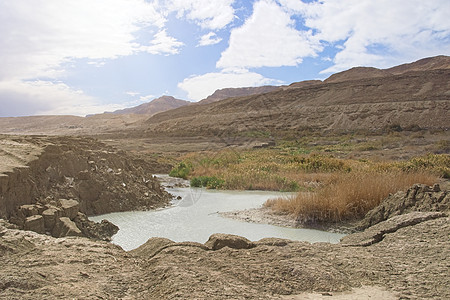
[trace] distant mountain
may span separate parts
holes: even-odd
[[[0,133],[63,134],[88,134],[109,133],[131,135],[139,137],[155,135],[164,136],[245,136],[268,132],[276,134],[299,134],[306,130],[336,132],[360,130],[372,132],[393,124],[399,125],[403,128],[418,126],[427,129],[450,129],[450,120],[447,115],[450,108],[449,80],[450,76],[450,56],[437,56],[382,70],[374,68],[358,67],[332,75],[323,82],[316,80],[293,83],[289,86],[273,87],[222,89],[200,102],[202,105],[164,96],[142,105],[112,113],[83,118],[71,116],[48,116],[13,118],[0,118]]]
[[[324,83],[334,83],[352,80],[357,80],[365,78],[372,78],[383,77],[391,75],[400,75],[408,72],[415,71],[427,71],[441,69],[450,69],[450,56],[437,56],[419,60],[415,62],[411,63],[404,64],[390,68],[386,69],[379,69],[371,67],[355,67],[345,71],[334,74],[324,81]]]
[[[137,114],[148,115],[150,116],[155,114],[161,112],[173,109],[187,105],[191,103],[191,102],[183,100],[177,99],[171,96],[163,96],[153,100],[147,103],[142,104],[138,106],[115,111],[111,114]]]
[[[334,83],[352,80],[358,80],[364,78],[374,78],[387,76],[392,74],[387,71],[371,67],[355,67],[348,70],[331,75],[331,76],[324,81],[326,83]]]
[[[412,71],[422,71],[442,69],[450,69],[450,57],[441,55],[441,56],[430,57],[419,60],[415,62],[404,64],[387,69],[385,70],[395,75],[402,74]]]
[[[196,103],[203,104],[207,104],[233,97],[240,97],[253,95],[266,93],[271,92],[280,88],[279,86],[262,86],[260,87],[254,87],[232,88],[227,88],[216,90],[213,94],[202,100]]]
[[[323,82],[320,80],[307,80],[305,81],[295,82],[286,87],[282,87],[283,89],[296,88],[301,88],[314,85],[320,84]]]
[[[280,134],[301,132],[306,129],[317,131],[344,131],[365,130],[369,132],[376,131],[392,124],[397,124],[404,128],[417,126],[430,129],[450,129],[450,120],[447,115],[450,108],[449,82],[450,74],[450,57],[439,56],[384,70],[360,67],[336,74],[323,82],[295,83],[291,88],[283,87],[267,93],[231,98],[203,105],[191,105],[158,114],[142,122],[145,134],[169,134],[182,136],[215,135],[243,136],[257,132]]]

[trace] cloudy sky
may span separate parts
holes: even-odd
[[[450,0],[323,0],[319,1],[293,0],[167,0],[156,1],[145,0],[0,0],[0,117],[46,114],[67,114],[82,115],[107,111],[138,105],[165,94],[192,101],[202,100],[218,88],[286,84],[303,80],[327,78],[330,74],[356,66],[371,66],[384,68],[434,55],[450,55]]]

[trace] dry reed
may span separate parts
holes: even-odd
[[[422,172],[392,172],[369,173],[365,172],[355,172],[338,174],[327,184],[314,193],[299,193],[295,196],[288,198],[271,199],[266,202],[265,206],[270,208],[276,212],[287,214],[291,214],[298,218],[302,222],[306,223],[317,222],[338,222],[344,220],[359,218],[363,216],[371,209],[377,206],[386,197],[390,194],[407,188],[416,183],[419,183],[431,185],[438,180],[437,176]]]

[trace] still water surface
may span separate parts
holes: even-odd
[[[112,237],[112,242],[127,250],[131,250],[143,244],[151,237],[164,237],[177,242],[187,241],[206,242],[211,234],[218,233],[224,233],[240,235],[254,241],[267,237],[273,237],[312,242],[327,242],[336,243],[345,235],[309,229],[295,229],[263,224],[248,223],[219,216],[216,212],[222,212],[260,207],[268,199],[281,196],[282,193],[257,191],[219,191],[194,188],[178,188],[174,189],[167,189],[171,194],[182,197],[182,200],[174,200],[172,207],[154,211],[139,211],[115,213],[96,216],[88,218],[97,222],[106,219],[117,225],[120,229],[118,233]]]

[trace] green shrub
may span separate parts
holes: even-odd
[[[186,179],[191,171],[192,167],[191,165],[183,162],[180,162],[178,165],[173,168],[172,169],[169,174],[169,176],[181,178]]]
[[[193,187],[205,187],[209,189],[219,189],[224,187],[225,181],[222,179],[218,178],[214,176],[199,176],[191,179],[190,184]]]
[[[428,155],[419,157],[415,157],[407,161],[400,164],[403,171],[411,172],[412,171],[426,171],[431,172],[439,176],[446,178],[450,178],[450,155],[446,154],[430,154]]]
[[[351,169],[343,160],[335,158],[329,156],[325,156],[314,154],[307,156],[298,156],[293,159],[298,165],[300,169],[310,172],[331,172],[342,171],[349,172]]]

